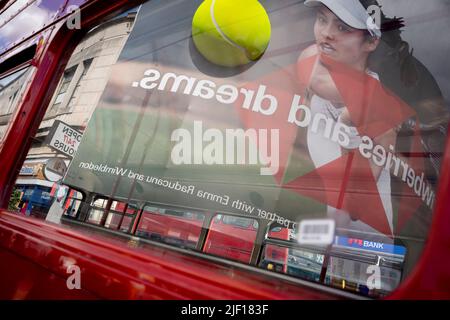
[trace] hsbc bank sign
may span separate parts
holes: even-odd
[[[390,254],[402,255],[406,255],[406,248],[402,246],[388,243],[383,243],[379,242],[353,238],[341,237],[337,237],[335,244],[340,246],[353,248],[358,249],[362,249],[379,252]]]
[[[354,246],[363,248],[367,248],[384,249],[384,244],[379,242],[369,241],[359,239],[349,238],[347,241],[350,246]]]
[[[80,143],[83,134],[65,123],[61,121],[56,120],[50,132],[48,139],[48,145],[52,148],[58,152],[62,153],[72,158],[76,152]]]

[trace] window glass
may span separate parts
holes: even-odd
[[[252,253],[254,249],[258,226],[257,220],[246,218],[220,214],[215,216],[209,228],[208,235],[205,242],[203,251],[207,253],[224,257],[246,263],[250,262]]]
[[[146,238],[183,247],[192,248],[196,248],[199,238],[205,217],[205,215],[201,213],[174,209],[145,206],[142,215],[136,234]]]
[[[114,229],[116,229],[115,230],[119,228],[119,223],[120,225],[122,220],[123,215],[113,212],[109,212],[104,226],[107,228]]]
[[[58,94],[57,95],[53,105],[52,108],[54,108],[56,113],[59,108],[64,101],[64,97],[65,98],[68,91],[69,86],[73,79],[76,69],[75,67],[74,67],[64,72],[62,82],[60,85],[60,89]]]
[[[26,67],[1,77],[0,78],[0,144],[1,146],[9,125],[14,117],[14,113],[21,100],[26,87],[26,84],[33,72],[34,68]]]
[[[327,283],[335,287],[350,291],[381,298],[386,296],[391,292],[399,285],[401,278],[401,270],[391,267],[379,266],[376,270],[372,263],[367,263],[348,259],[338,258],[332,258],[327,273]],[[367,274],[368,269],[373,271],[371,275],[378,271],[380,275],[379,284],[374,283],[372,289],[368,284],[370,280]],[[378,284],[379,288],[375,288]]]
[[[16,185],[14,189],[21,194],[20,201],[17,207],[18,211],[25,214],[30,215],[41,218],[45,218],[47,214],[47,207],[51,204],[52,198],[50,194],[52,188],[44,186],[38,186]]]
[[[137,210],[139,209],[136,204],[128,204],[125,210],[125,213],[128,214],[136,214]]]
[[[82,193],[75,190],[71,189],[67,195],[66,199],[64,203],[64,207],[63,215],[73,218],[75,218],[82,202],[83,201],[83,197]],[[51,196],[53,192],[54,197],[58,196],[57,191],[57,187],[59,187],[55,184],[52,189],[52,191]],[[58,199],[55,200],[58,201]]]
[[[235,227],[239,227],[245,229],[249,229],[252,225],[252,221],[253,220],[244,218],[229,216],[223,216],[222,219],[223,223],[227,225],[231,225]]]
[[[11,3],[7,9],[4,11],[0,20],[0,23],[3,24],[15,14],[20,8],[24,7],[27,3],[27,1],[25,0],[17,0],[15,1],[8,1],[11,2]]]
[[[41,217],[49,221],[60,223],[61,217],[73,218],[95,224],[99,224],[106,221],[109,216],[105,212],[108,202],[108,198],[86,192],[85,188],[81,188],[86,195],[83,199],[78,196],[82,192],[69,191],[70,186],[62,181],[63,176],[67,173],[67,168],[75,154],[89,120],[100,98],[107,83],[110,71],[117,59],[133,25],[135,13],[131,12],[117,19],[110,25],[102,25],[90,31],[75,49],[73,55],[69,61],[37,132],[33,139],[32,146],[23,165],[16,183],[15,194],[21,196],[20,200],[14,208],[22,214]],[[13,87],[22,88],[25,81],[26,69],[1,80],[1,86],[2,98],[11,96],[8,88]],[[7,110],[6,104],[1,103],[1,110]],[[51,197],[50,193],[59,193],[59,196]],[[114,210],[116,202],[113,202],[110,209]],[[127,216],[122,223],[126,224],[129,220]],[[107,221],[111,223],[112,216]]]
[[[263,251],[263,258],[259,266],[268,270],[287,274],[296,277],[316,282],[320,282],[320,277],[323,263],[324,255],[319,253],[314,252],[301,249],[296,249],[267,244]]]
[[[82,199],[68,197],[75,211],[64,215],[64,208],[57,202],[63,224],[74,220],[193,250],[373,297],[388,295],[407,277],[418,264],[430,231],[449,121],[450,72],[446,58],[450,53],[450,39],[433,36],[448,27],[450,8],[445,1],[400,0],[383,4],[380,22],[384,27],[348,32],[338,12],[287,0],[253,2],[252,16],[236,16],[239,32],[222,25],[226,41],[209,37],[207,29],[195,20],[195,13],[206,9],[205,2],[184,0],[169,4],[159,1],[148,1],[141,6],[91,30],[74,51],[50,103],[19,176],[11,205],[18,213],[43,218],[54,204],[50,194],[53,183],[82,192]],[[441,12],[440,18],[429,21],[413,12]],[[321,34],[332,31],[336,37],[334,44],[322,41]],[[256,15],[258,28],[249,28]]]
[[[132,223],[136,217],[136,213],[138,209],[137,204],[129,204],[122,202],[116,201],[112,201],[110,209],[104,225],[107,228],[128,232],[130,228]]]
[[[108,200],[104,198],[98,198],[93,202],[93,206],[102,208],[106,208],[107,202]]]
[[[271,226],[267,234],[266,241],[263,251],[263,257],[260,263],[260,267],[273,271],[312,281],[323,283],[337,288],[378,298],[385,297],[398,286],[403,276],[406,248],[401,242],[394,245],[355,238],[336,236],[330,247],[320,246],[300,246],[296,239],[296,231],[278,226]],[[280,245],[270,244],[277,241]]]
[[[100,225],[103,217],[105,213],[105,211],[104,210],[92,209],[94,208],[90,209],[89,214],[87,221],[89,223]]]
[[[132,227],[132,223],[134,222],[134,217],[130,216],[123,216],[122,221],[120,224],[120,226],[119,230],[127,233],[130,232],[130,228]]]

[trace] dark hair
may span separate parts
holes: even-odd
[[[403,18],[388,18],[381,9],[381,27],[382,35],[380,45],[369,57],[369,68],[378,73],[383,84],[415,110],[418,118],[411,118],[404,122],[399,129],[403,138],[397,141],[400,150],[409,150],[413,149],[412,140],[417,123],[421,132],[421,143],[427,155],[425,159],[425,171],[428,181],[435,185],[438,177],[443,155],[436,151],[443,145],[447,135],[449,112],[445,104],[437,82],[427,68],[413,56],[413,52],[407,42],[402,39],[401,34],[405,24]],[[373,5],[381,7],[376,0],[359,0],[366,9]],[[401,186],[394,184],[392,188],[393,192],[401,192]]]
[[[380,25],[380,29],[382,33],[381,40],[386,45],[379,47],[378,51],[383,50],[375,56],[386,58],[396,59],[396,63],[400,69],[400,80],[406,87],[411,87],[417,84],[418,80],[418,73],[414,58],[413,57],[413,50],[410,51],[410,47],[408,43],[401,38],[402,29],[406,26],[403,18],[394,16],[392,19],[386,16],[377,0],[359,0],[366,10],[372,6],[376,6],[380,8],[381,17]],[[372,57],[369,61],[369,66],[376,68],[377,64]],[[368,39],[372,38],[368,30],[366,36]]]

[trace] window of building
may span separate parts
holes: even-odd
[[[13,120],[14,112],[19,103],[26,88],[26,83],[30,77],[34,69],[29,67],[25,67],[7,74],[0,76],[0,146],[7,132],[8,127],[11,121]]]
[[[207,253],[246,263],[250,263],[252,253],[254,249],[258,227],[258,222],[253,219],[227,215],[219,214],[214,217],[211,223],[207,237],[204,246],[203,251]]]
[[[90,207],[89,214],[87,220],[88,223],[96,224],[98,225],[101,223],[102,219],[105,214],[105,211],[107,207],[108,199],[104,198],[97,198],[92,204],[91,209]]]
[[[53,205],[51,194],[52,183],[43,173],[47,165],[57,157],[68,166],[59,182],[84,196],[68,195],[60,211],[62,222],[93,229],[101,228],[117,237],[138,236],[145,242],[160,242],[228,260],[302,279],[374,297],[386,295],[401,283],[418,264],[430,231],[449,116],[450,87],[446,84],[450,75],[444,68],[450,40],[422,36],[417,27],[405,28],[400,35],[392,31],[399,43],[393,47],[384,42],[365,63],[365,72],[359,72],[343,61],[324,61],[332,83],[320,83],[337,89],[330,98],[326,93],[308,89],[319,57],[316,53],[314,27],[317,16],[301,2],[284,0],[260,2],[270,21],[271,37],[260,57],[248,62],[248,56],[231,48],[202,46],[202,32],[192,27],[193,17],[198,8],[199,2],[184,0],[168,5],[159,1],[147,1],[137,10],[127,12],[90,30],[74,51],[50,103],[16,183],[16,195],[23,195],[16,211],[43,218]],[[305,245],[300,242],[298,224],[303,220],[325,220],[335,221],[334,237],[328,245]],[[368,283],[371,270],[379,270],[381,287],[373,290]],[[11,100],[20,99],[20,93],[6,95],[0,110],[9,110]],[[404,4],[386,4],[386,10],[401,16]],[[434,30],[444,30],[446,19],[433,21]],[[415,53],[393,50],[406,47],[407,38]],[[437,9],[446,7],[443,0],[432,3]],[[14,79],[21,82],[26,73],[17,73]],[[6,92],[7,84],[3,81],[0,92]],[[414,5],[421,6],[420,0],[410,0]]]
[[[87,80],[86,82],[86,77],[93,60],[93,58],[89,58],[71,67],[65,71],[60,84],[58,94],[56,94],[52,102],[52,106],[50,110],[46,116],[47,118],[55,116],[62,113],[66,113],[70,112],[69,108],[72,108],[76,106],[77,99],[82,89],[86,90]]]

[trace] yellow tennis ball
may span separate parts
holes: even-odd
[[[271,27],[269,18],[263,6],[256,0],[205,0],[198,8],[193,18],[192,25],[192,35],[194,43],[198,51],[209,61],[220,66],[233,67],[246,64],[261,57],[269,44],[271,33]]]

